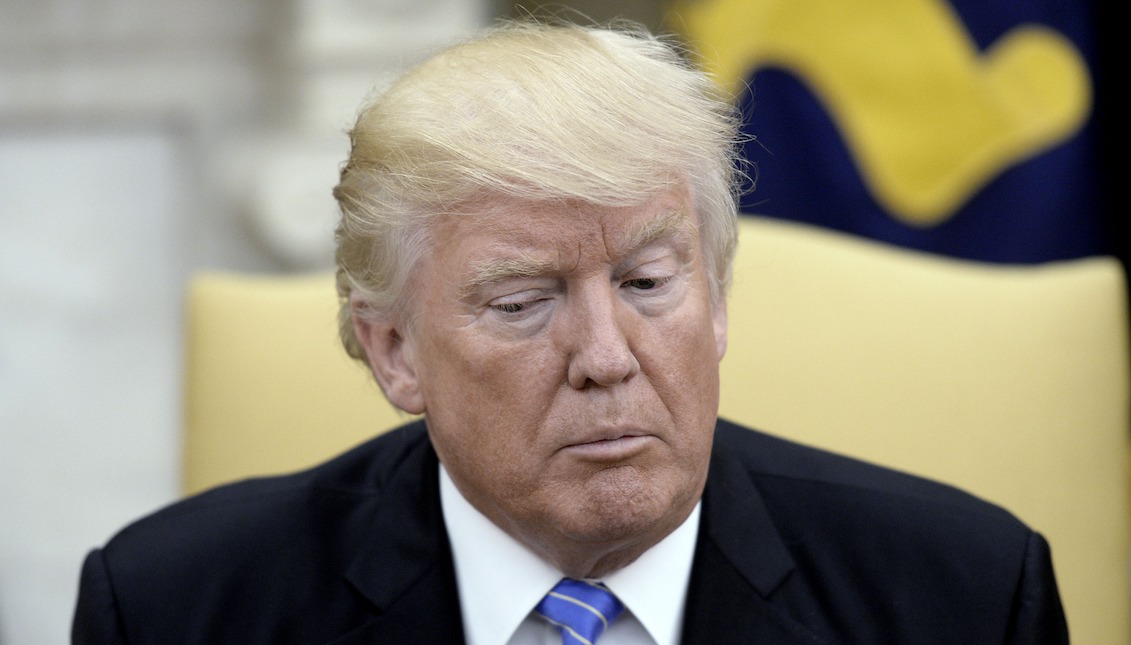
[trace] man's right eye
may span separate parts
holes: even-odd
[[[513,303],[506,303],[495,305],[491,305],[492,308],[499,312],[512,314],[521,312],[522,310],[526,308],[526,303],[515,302]]]
[[[550,301],[554,299],[554,295],[544,288],[531,288],[513,292],[508,292],[497,297],[491,298],[485,303],[487,308],[498,316],[501,320],[509,322],[517,322],[537,313]]]

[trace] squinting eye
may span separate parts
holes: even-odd
[[[648,278],[638,278],[625,281],[622,286],[643,290],[650,290],[662,285],[668,279]]]
[[[526,303],[503,303],[505,304],[493,305],[492,308],[500,312],[513,314],[514,313],[518,313],[526,307]]]

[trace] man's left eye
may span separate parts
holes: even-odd
[[[637,278],[635,279],[627,280],[622,283],[622,286],[640,290],[650,290],[661,286],[671,278]]]
[[[514,314],[521,312],[528,306],[528,303],[518,302],[512,302],[510,303],[504,303],[496,305],[491,305],[492,308],[503,313]]]

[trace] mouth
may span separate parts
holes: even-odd
[[[612,434],[587,441],[568,445],[562,450],[575,457],[589,461],[599,461],[612,462],[626,460],[645,450],[652,442],[658,440],[654,436],[642,433],[631,432],[623,434]]]

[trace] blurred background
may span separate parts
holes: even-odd
[[[758,185],[742,202],[746,212],[813,223],[932,253],[1003,263],[1033,263],[1103,254],[1125,258],[1126,244],[1116,225],[1126,210],[1114,161],[1126,148],[1125,103],[1115,83],[1126,80],[1128,10],[1113,3],[1053,0],[788,0],[576,1],[549,6],[486,0],[7,0],[0,1],[0,510],[0,644],[66,643],[82,557],[127,522],[180,496],[182,306],[186,279],[201,268],[290,274],[331,268],[335,208],[330,192],[347,151],[346,132],[362,99],[432,49],[503,16],[549,13],[605,21],[619,16],[682,35],[743,108]]]

